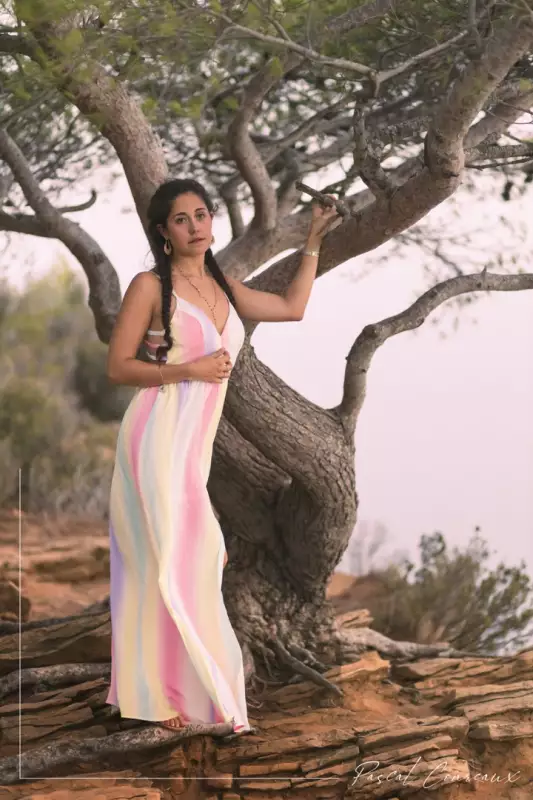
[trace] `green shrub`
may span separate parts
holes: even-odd
[[[78,347],[76,353],[76,362],[73,375],[72,386],[77,395],[82,406],[95,417],[103,422],[116,421],[121,419],[134,393],[134,387],[114,385],[109,382],[106,373],[107,347],[97,339],[85,342]]]
[[[421,563],[418,569],[409,561],[390,566],[380,574],[385,587],[374,605],[367,604],[374,618],[373,628],[395,639],[432,643],[444,641],[459,649],[494,654],[511,647],[519,648],[531,641],[533,613],[533,587],[523,562],[517,567],[510,567],[500,563],[490,570],[486,563],[490,555],[485,541],[476,533],[463,552],[457,548],[449,549],[442,534],[423,535],[419,543]]]
[[[109,492],[118,424],[107,421],[120,419],[134,390],[130,387],[113,387],[105,376],[106,347],[96,337],[93,317],[87,305],[85,287],[68,265],[59,264],[38,280],[31,283],[20,292],[2,283],[0,288],[0,505],[17,507],[20,501],[24,511],[46,511],[107,517]],[[19,499],[19,470],[22,495]]]

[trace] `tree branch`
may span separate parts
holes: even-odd
[[[361,63],[348,59],[323,56],[315,49],[300,44],[294,41],[287,35],[278,37],[262,33],[236,23],[228,15],[210,10],[211,15],[226,22],[229,26],[224,32],[224,36],[230,36],[232,32],[243,34],[249,38],[278,47],[285,51],[290,51],[321,66],[330,68],[367,77],[377,87],[385,82],[406,72],[423,62],[430,59],[462,41],[470,33],[468,28],[444,42],[418,54],[389,70],[378,71]]]
[[[0,128],[0,156],[7,164],[21,188],[28,203],[35,213],[35,218],[28,215],[20,215],[13,217],[4,213],[0,214],[0,222],[5,229],[60,239],[78,260],[86,272],[89,285],[89,305],[93,313],[98,336],[104,343],[109,341],[121,299],[120,283],[113,266],[97,242],[77,224],[66,218],[50,202],[34,177],[25,156],[6,130]]]
[[[228,245],[216,254],[223,269],[236,278],[243,280],[260,265],[274,257],[282,250],[301,247],[311,220],[311,206],[281,218],[277,226],[266,238],[249,228],[242,237]],[[351,257],[367,251],[375,247],[376,224],[385,229],[390,218],[388,214],[381,214],[379,219],[370,217],[374,195],[369,188],[346,197],[336,206],[343,217],[344,205],[356,219],[344,225],[351,233],[351,238],[342,236],[343,248],[335,249],[336,257],[331,257],[332,235],[326,235],[318,268],[318,277]],[[247,282],[251,287],[280,294],[285,291],[299,264],[299,256],[292,254],[279,260],[266,270]],[[420,174],[422,167],[421,158],[417,156],[407,160],[391,173],[389,177],[394,186],[400,187],[410,179]],[[322,197],[322,193],[301,184],[310,195]],[[258,323],[246,322],[247,330],[250,336]],[[384,232],[382,241],[386,241],[390,234]],[[370,244],[367,237],[373,240]]]
[[[459,177],[464,166],[464,154],[463,143],[470,127],[487,100],[504,78],[515,63],[527,50],[533,39],[533,21],[523,16],[517,16],[501,28],[488,40],[484,52],[466,68],[462,74],[455,82],[446,100],[438,107],[426,137],[425,160],[431,171],[452,178]]]
[[[436,112],[426,138],[425,163],[419,156],[409,159],[388,176],[396,189],[387,203],[375,203],[371,191],[366,190],[344,201],[359,208],[354,217],[324,238],[317,273],[318,277],[348,259],[370,251],[417,222],[456,190],[460,183],[465,158],[463,138],[485,102],[528,46],[533,37],[533,25],[528,19],[520,18],[502,28],[497,28],[481,56],[470,64],[457,79],[452,91]],[[251,287],[283,294],[299,266],[298,254],[290,254],[248,282]],[[306,211],[290,216],[294,236],[300,235],[308,218]],[[520,115],[520,110],[515,108],[514,119]]]
[[[337,35],[343,35],[353,30],[363,26],[371,22],[376,22],[392,11],[394,11],[397,4],[397,0],[372,0],[356,8],[353,8],[342,14],[327,21],[324,27],[327,32]]]
[[[41,21],[47,19],[46,12],[41,13],[41,5],[45,6],[45,0],[33,0],[30,13],[24,14],[25,6],[20,6],[21,17],[38,44],[30,53],[37,64],[51,75],[52,69],[57,88],[91,121],[95,123],[114,148],[123,166],[140,219],[146,226],[146,212],[151,195],[157,186],[166,179],[168,172],[161,141],[148,122],[137,99],[124,84],[115,78],[100,64],[88,56],[81,59],[79,64],[66,59],[62,49],[62,41],[76,24],[76,19],[64,20],[61,25],[50,25]]]
[[[404,111],[401,122],[396,123],[393,116],[410,102],[416,101],[417,97],[403,98],[375,109],[370,109],[365,117],[365,135],[376,143],[375,150],[379,150],[383,142],[397,142],[403,138],[415,135],[421,136],[427,129],[431,117],[429,106],[419,104],[411,110],[412,118]],[[353,143],[355,130],[353,125],[354,115],[358,108],[354,108],[351,118],[345,114],[333,119],[329,119],[316,128],[316,133],[329,134],[337,134],[333,143],[320,151],[298,156],[301,175],[326,167],[337,162],[354,149]],[[357,102],[365,99],[363,92],[354,94],[351,99]],[[344,103],[344,111],[351,105]],[[354,154],[355,162],[359,161]],[[339,134],[339,130],[345,131]]]
[[[25,55],[33,58],[34,50],[33,46],[27,38],[17,32],[7,32],[5,31],[0,33],[0,52],[10,55]]]
[[[301,170],[300,163],[296,153],[294,149],[288,149],[281,155],[280,159],[283,164],[283,173],[277,190],[278,202],[278,219],[282,219],[287,215],[291,214],[300,199],[300,193],[296,187]]]
[[[354,146],[353,151],[353,167],[377,199],[390,197],[394,188],[387,175],[381,165],[381,155],[383,148],[378,139],[369,137],[366,125],[366,121],[370,104],[370,99],[357,105],[354,110],[353,117]]]
[[[97,192],[93,189],[91,191],[91,195],[89,199],[83,203],[72,206],[67,206],[58,208],[57,211],[62,214],[69,213],[74,213],[83,211],[88,209],[92,207],[95,203],[97,199]]]
[[[228,129],[228,145],[241,176],[250,187],[255,205],[255,213],[252,226],[259,227],[265,232],[275,228],[277,220],[277,201],[276,192],[265,164],[249,133],[248,126],[259,109],[261,102],[267,94],[279,81],[281,76],[273,73],[271,59],[250,81],[245,89],[240,107]],[[292,68],[301,60],[290,55],[284,60],[283,73]]]
[[[245,226],[241,211],[240,204],[237,195],[237,188],[230,185],[221,186],[220,194],[226,205],[232,232],[233,239],[237,239],[243,235],[245,231]]]
[[[463,31],[444,42],[418,54],[393,68],[386,70],[377,74],[376,79],[379,85],[398,76],[412,69],[416,66],[444,52],[462,41],[469,34],[469,30],[463,30]]]
[[[349,216],[350,212],[346,203],[341,200],[335,200],[330,198],[325,194],[312,188],[301,182],[296,182],[296,188],[302,192],[324,203],[329,206],[335,207],[336,211],[343,217]]]
[[[266,167],[270,165],[273,161],[299,141],[313,133],[318,133],[317,126],[324,118],[328,117],[334,112],[346,108],[346,100],[342,100],[322,109],[310,118],[304,121],[288,134],[280,139],[272,139],[257,145],[261,157]],[[238,188],[242,181],[242,176],[237,173],[228,179],[221,189],[221,193]],[[325,132],[329,129],[334,129],[338,127],[338,121],[328,120],[326,129],[320,132]]]
[[[270,168],[270,175],[275,174],[290,161],[294,180],[307,173],[312,172],[338,161],[353,148],[353,139],[351,115],[346,113],[354,101],[354,96],[344,97],[320,111],[302,123],[281,139],[265,139],[265,137],[253,137],[266,167],[272,167],[276,159],[281,162],[280,155],[284,159],[274,174]],[[391,122],[391,116],[407,104],[420,101],[416,93],[408,97],[403,97],[368,112],[368,121],[372,137],[381,139],[385,136],[396,139],[406,135],[411,136],[413,131],[421,134],[429,123],[429,111],[418,105],[411,111],[416,117],[396,125]],[[314,133],[335,135],[335,141],[327,147],[311,155],[303,154],[291,149],[293,144]],[[282,185],[278,191],[279,206],[277,219],[281,220],[292,211],[298,200],[298,194],[290,184],[287,170]],[[242,176],[237,172],[225,182],[219,191],[224,198],[227,193],[236,191],[242,182]],[[359,93],[355,93],[355,100],[359,99]],[[371,193],[368,202],[374,198]],[[340,129],[346,132],[339,135]]]
[[[488,144],[480,146],[467,152],[467,159],[466,166],[471,167],[481,161],[490,161],[484,166],[487,168],[494,168],[498,162],[518,159],[526,161],[533,159],[533,143],[524,142],[516,145],[508,145]]]
[[[491,273],[484,270],[480,273],[454,277],[432,287],[405,310],[380,322],[365,326],[353,344],[347,357],[347,365],[345,373],[343,397],[341,403],[336,409],[347,432],[353,434],[366,391],[366,382],[371,360],[377,350],[389,338],[402,332],[420,327],[432,311],[451,298],[465,293],[481,291],[521,291],[533,289],[533,273],[506,275]]]
[[[366,65],[346,59],[325,57],[315,50],[304,46],[284,37],[278,37],[262,33],[236,23],[227,15],[210,10],[209,14],[226,22],[229,26],[224,32],[224,37],[229,37],[233,32],[243,34],[248,38],[279,47],[283,50],[288,50],[302,57],[326,67],[331,67],[359,75],[372,76],[375,71]]]
[[[515,91],[507,97],[486,110],[483,118],[473,125],[469,130],[465,139],[465,149],[476,148],[490,136],[499,136],[505,133],[522,113],[522,109],[531,106],[533,102],[533,83],[529,91],[523,91],[523,85],[520,91]]]
[[[0,230],[28,235],[37,236],[45,238],[55,238],[54,234],[41,223],[35,215],[25,214],[9,214],[4,212],[0,212]]]

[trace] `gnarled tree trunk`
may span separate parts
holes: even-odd
[[[224,579],[225,599],[241,638],[255,650],[277,630],[285,641],[316,649],[329,661],[335,658],[332,620],[325,599],[327,581],[345,550],[356,520],[357,498],[355,487],[353,436],[347,435],[337,412],[322,409],[306,401],[255,358],[251,345],[247,342],[236,365],[233,390],[228,394],[224,416],[216,442],[209,487],[226,538],[229,557]]]

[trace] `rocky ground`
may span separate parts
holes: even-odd
[[[406,798],[463,798],[521,800],[533,798],[533,650],[506,657],[407,657],[379,638],[352,663],[330,669],[324,676],[341,691],[338,696],[299,676],[285,685],[269,685],[250,696],[250,719],[257,733],[231,740],[223,725],[186,736],[120,717],[114,707],[105,704],[109,674],[110,623],[108,611],[94,606],[108,594],[108,554],[106,525],[89,520],[55,520],[0,512],[0,797],[48,800],[149,800],[205,798],[209,800],[260,800],[288,798]],[[338,611],[339,626],[366,632],[372,620],[362,605],[369,592],[368,580],[354,581],[348,576],[334,575],[328,592]],[[36,623],[26,627],[19,642],[19,537],[22,532],[22,620]],[[56,617],[53,625],[38,622]],[[93,605],[93,613],[82,612]]]

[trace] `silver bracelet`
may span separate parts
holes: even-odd
[[[302,250],[302,255],[317,257],[319,257],[320,253],[320,250]]]

